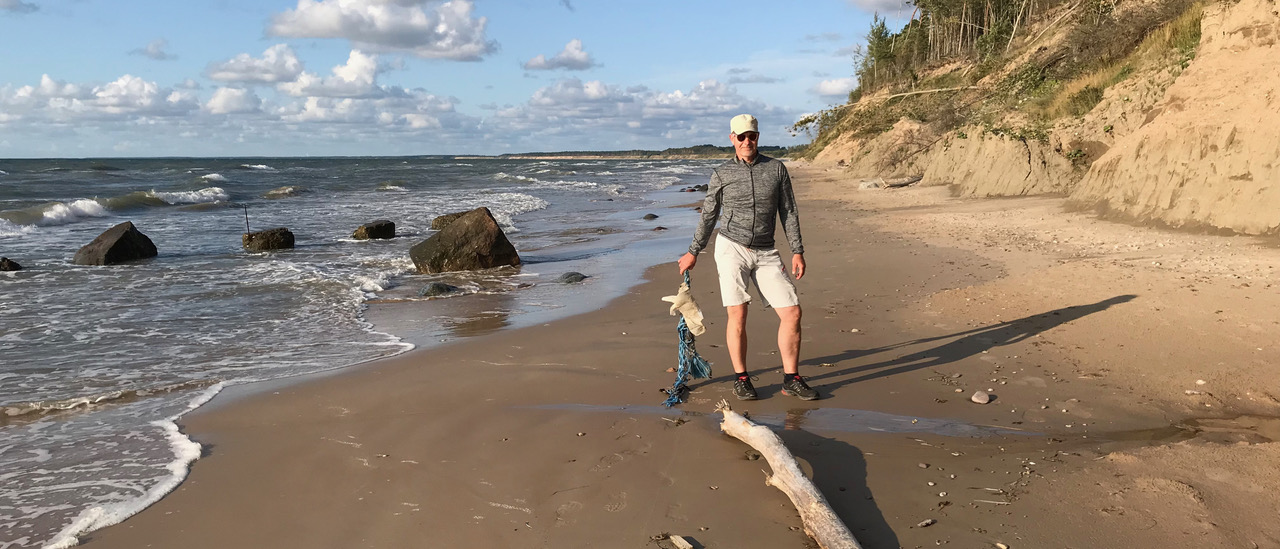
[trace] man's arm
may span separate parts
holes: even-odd
[[[700,219],[695,231],[692,243],[687,252],[695,256],[706,247],[712,232],[718,220],[722,206],[723,189],[724,185],[717,171],[713,171],[706,197],[703,204]]]
[[[798,212],[790,178],[785,166],[781,166],[782,173],[781,178],[778,214],[790,247],[793,254],[802,255],[804,251],[801,234]]]

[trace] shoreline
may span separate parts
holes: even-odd
[[[1088,253],[1139,234],[1179,246],[1214,245],[1216,237],[1180,236],[1089,222],[1089,230],[1104,233],[1073,256],[1017,232],[1019,220],[1035,235],[1055,199],[1021,199],[1017,206],[950,199],[936,187],[873,195],[856,192],[856,179],[810,166],[795,166],[811,271],[799,285],[806,314],[802,371],[825,398],[809,404],[778,395],[770,312],[757,306],[749,319],[752,369],[764,399],[733,407],[783,421],[783,439],[810,467],[815,481],[866,547],[911,546],[937,540],[1022,546],[1081,539],[1069,519],[1042,526],[1036,520],[1056,516],[1103,523],[1096,531],[1117,540],[1141,518],[1171,519],[1205,510],[1181,505],[1164,514],[1148,510],[1103,514],[1087,481],[1116,483],[1114,470],[1154,463],[1171,472],[1204,453],[1257,465],[1274,452],[1269,442],[1227,446],[1170,433],[1151,448],[1135,434],[1171,427],[1167,413],[1183,418],[1212,415],[1227,395],[1268,392],[1201,369],[1183,373],[1207,379],[1197,396],[1172,390],[1192,381],[1145,364],[1125,372],[1119,363],[1162,350],[1179,367],[1202,356],[1192,341],[1156,344],[1172,319],[1193,330],[1216,327],[1216,318],[1160,306],[1182,299],[1177,282],[1126,257],[1100,259]],[[801,547],[806,541],[782,493],[759,484],[759,466],[742,457],[747,447],[718,435],[709,409],[728,393],[720,309],[709,259],[695,273],[694,292],[710,321],[698,348],[718,375],[709,382],[698,380],[677,425],[641,408],[660,404],[674,361],[673,321],[659,300],[678,284],[671,264],[649,268],[642,283],[597,311],[403,354],[192,413],[179,422],[207,451],[178,490],[124,523],[89,534],[83,543],[100,547],[261,545],[394,546],[426,536],[442,545],[529,547],[551,545],[642,544],[660,531],[690,536],[706,546]],[[923,420],[937,419],[1040,435],[1001,435],[994,440],[849,431],[814,410],[853,416],[863,410]],[[1148,473],[1139,495],[1166,500],[1182,486],[1193,486],[1209,511],[1225,507],[1205,484]],[[1240,290],[1214,278],[1194,279],[1198,289],[1223,304]],[[1224,513],[1196,539],[1232,540],[1235,520]],[[1264,317],[1274,298],[1260,296],[1231,313],[1240,320]],[[1217,353],[1230,359],[1274,332],[1244,328],[1238,346]],[[995,390],[997,401],[985,407],[966,402],[977,388]],[[1134,539],[1133,548],[1182,539],[1174,532]],[[1275,414],[1275,404],[1241,399],[1240,411]],[[1137,342],[1113,337],[1132,329],[1146,330]],[[998,489],[997,497],[972,496],[973,486]],[[1233,425],[1221,424],[1215,431],[1230,441]],[[926,530],[911,527],[927,517],[939,520]],[[1265,487],[1275,479],[1248,477]]]

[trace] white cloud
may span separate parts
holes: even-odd
[[[134,49],[129,52],[132,55],[141,55],[156,60],[171,60],[177,57],[165,51],[167,47],[167,41],[162,38],[153,41],[143,48]]]
[[[564,49],[549,60],[541,53],[523,65],[526,70],[551,70],[555,69],[576,70],[585,70],[598,65],[587,52],[583,51],[581,39],[573,39],[566,45]]]
[[[857,77],[846,77],[843,78],[824,80],[815,86],[811,91],[816,94],[828,98],[837,98],[847,96],[857,85]]]
[[[70,98],[87,99],[93,95],[80,86],[55,80],[48,75],[43,74],[39,86],[25,86],[18,88],[13,96],[18,99],[35,99]]]
[[[182,114],[198,108],[198,101],[193,94],[165,89],[154,82],[147,81],[141,78],[126,74],[115,81],[102,86],[95,87],[93,91],[94,100],[93,104],[104,112],[112,114],[126,114],[148,116],[169,116]]]
[[[499,109],[486,124],[490,131],[500,128],[502,134],[538,146],[552,136],[577,143],[565,143],[562,147],[600,148],[603,139],[612,139],[641,146],[651,146],[662,138],[688,141],[715,142],[726,139],[728,119],[744,111],[775,120],[791,121],[793,116],[788,112],[742,96],[731,86],[715,80],[706,80],[687,90],[660,92],[640,86],[625,89],[598,81],[583,82],[576,79],[566,79],[538,90],[526,104]]]
[[[18,13],[30,13],[39,9],[36,5],[20,0],[0,0],[0,11],[8,11]]]
[[[264,51],[261,58],[254,58],[247,54],[240,54],[230,60],[219,63],[211,63],[206,70],[207,77],[217,81],[248,84],[265,83],[292,82],[303,72],[303,65],[294,52],[287,44],[277,44]]]
[[[325,78],[306,72],[301,73],[294,82],[282,82],[277,86],[279,90],[296,97],[316,96],[327,97],[358,97],[371,95],[380,90],[376,86],[376,79],[379,69],[376,56],[367,55],[357,50],[352,50],[345,65],[336,66],[332,70],[333,76]]]
[[[204,109],[211,114],[253,113],[261,110],[262,101],[253,91],[245,89],[220,87],[215,90],[209,101],[205,103]]]
[[[297,8],[273,16],[267,31],[268,35],[301,38],[340,38],[350,40],[357,49],[378,52],[405,52],[419,57],[474,61],[497,50],[497,44],[485,38],[486,17],[472,17],[473,3],[469,0],[456,0],[440,3],[427,0],[298,0]]]

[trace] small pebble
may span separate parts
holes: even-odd
[[[927,519],[923,521],[922,521],[917,524],[917,527],[927,527],[932,525],[938,522],[934,519]]]
[[[577,435],[579,437],[585,436],[587,434],[584,432],[578,432]]]
[[[986,392],[980,391],[976,391],[970,398],[972,402],[979,404],[988,404],[991,400],[991,396]]]
[[[998,549],[1009,549],[1009,546],[1003,543],[996,543],[995,546]]]
[[[927,469],[929,466],[929,464],[925,463],[920,463],[919,462],[918,467],[922,469]]]
[[[937,484],[934,482],[930,481],[926,483],[928,484],[926,485],[930,486],[934,486]]]
[[[1201,379],[1202,380],[1198,380],[1194,383],[1197,385],[1204,385],[1207,383],[1206,381]]]
[[[944,492],[939,492],[938,496],[941,497],[946,497],[947,493],[948,492],[942,491]]]

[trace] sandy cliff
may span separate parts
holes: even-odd
[[[1202,41],[1197,58],[1173,84],[1136,132],[1119,142],[1096,161],[1071,197],[1075,203],[1096,207],[1130,218],[1176,226],[1200,226],[1253,234],[1275,233],[1280,226],[1280,114],[1280,8],[1270,0],[1244,0],[1235,4],[1216,4],[1206,9],[1202,25]]]

